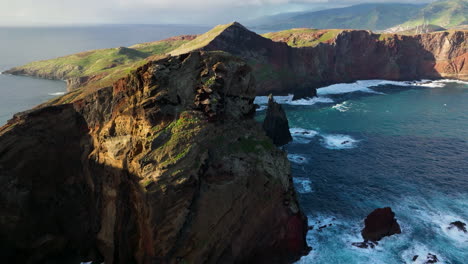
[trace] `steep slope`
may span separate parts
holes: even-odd
[[[280,15],[271,17],[268,24],[255,25],[255,28],[266,30],[283,30],[293,28],[305,27],[323,29],[335,28],[352,29],[382,30],[403,23],[407,21],[417,14],[420,9],[425,5],[392,3],[388,4],[371,3],[367,4],[361,4],[348,7],[323,10],[311,12],[307,12],[291,16]]]
[[[441,1],[436,1],[431,3],[419,11],[415,17],[413,17],[408,21],[402,24],[401,27],[405,28],[409,28],[426,24],[438,26],[442,27],[447,28],[468,24],[468,0],[443,0]]]
[[[289,263],[308,251],[305,239],[307,223],[297,204],[288,162],[285,153],[275,148],[257,123],[252,119],[254,112],[255,83],[249,67],[241,60],[222,53],[195,52],[149,63],[114,84],[73,103],[42,108],[19,114],[0,129],[0,256],[14,263],[78,263],[82,261],[96,261],[108,263]]]
[[[124,77],[131,71],[146,63],[158,55],[163,55],[185,43],[195,38],[195,36],[188,35],[176,37],[154,42],[138,44],[128,48],[124,47],[96,50],[79,53],[54,59],[34,62],[27,64],[23,66],[14,68],[6,72],[11,74],[32,76],[49,79],[66,80],[67,84],[69,90],[84,86],[88,86],[91,88],[96,88],[108,86],[120,78]]]
[[[257,94],[266,95],[270,93],[279,94],[293,93],[300,97],[315,96],[315,88],[330,84],[366,79],[412,80],[424,78],[434,79],[443,77],[464,79],[468,79],[468,67],[464,64],[468,57],[468,48],[466,44],[468,32],[464,31],[455,31],[409,36],[385,34],[381,35],[372,33],[368,31],[348,30],[315,30],[301,29],[265,34],[266,37],[271,37],[274,41],[260,36],[237,23],[233,23],[228,26],[205,46],[199,49],[209,51],[221,50],[245,59],[253,68],[253,72],[258,82]],[[293,48],[285,43],[292,43]]]

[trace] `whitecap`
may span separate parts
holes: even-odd
[[[461,231],[456,228],[449,228],[451,223],[457,221],[461,221],[467,224],[466,220],[458,216],[448,213],[439,213],[435,214],[429,215],[430,219],[431,217],[431,222],[435,224],[439,227],[439,232],[450,239],[455,241],[461,246],[468,246],[468,234]]]
[[[303,144],[307,144],[311,142],[311,139],[317,135],[318,133],[317,131],[313,130],[309,130],[301,128],[292,128],[291,127],[290,132],[295,142]]]
[[[298,164],[304,164],[308,162],[308,159],[303,156],[296,154],[288,154],[287,156],[290,161]]]
[[[321,135],[322,139],[321,142],[324,147],[330,149],[348,149],[355,148],[357,144],[359,141],[351,137],[351,136],[339,134],[327,134],[329,135],[323,134],[325,135]]]
[[[448,83],[456,83],[461,84],[468,85],[468,82],[466,81],[457,80],[451,79],[442,79],[440,80],[436,80],[432,81],[428,80],[424,80],[416,83],[413,85],[418,86],[432,88],[441,88],[445,87]]]
[[[255,110],[258,111],[263,111],[267,109],[268,107],[265,105],[259,105],[259,107]]]
[[[312,191],[312,183],[310,179],[303,177],[293,177],[293,182],[295,186],[296,191],[302,194],[309,193],[313,192]]]
[[[53,93],[48,93],[48,95],[55,96],[63,95],[67,92],[57,92]]]
[[[445,263],[445,262],[440,254],[429,249],[424,245],[420,243],[416,242],[413,246],[401,252],[401,258],[403,259],[404,263],[410,264],[411,263],[418,264],[422,264],[426,263],[427,259],[427,257],[429,253],[437,256],[438,260],[438,263]],[[414,262],[413,260],[414,256],[418,256]]]
[[[383,85],[391,85],[406,86],[410,86],[410,82],[401,82],[382,80],[361,80],[353,83],[343,83],[335,84],[317,89],[317,95],[332,95],[348,93],[357,92],[359,91],[362,92],[379,94],[383,94],[374,90],[370,89],[370,87],[375,87]]]
[[[293,100],[294,95],[292,94],[287,95],[289,96],[274,96],[275,101],[280,104],[297,105],[313,105],[319,103],[331,103],[335,102],[330,98],[326,97],[320,97],[306,98],[295,100]],[[254,101],[255,104],[262,105],[267,105],[268,103],[268,96],[257,96]]]
[[[345,102],[338,104],[334,105],[332,108],[337,110],[341,112],[345,112],[349,110],[351,106],[351,104],[349,104],[349,103],[345,101]]]

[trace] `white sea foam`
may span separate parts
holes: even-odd
[[[413,85],[417,86],[433,88],[441,88],[445,87],[448,83],[456,83],[461,84],[468,85],[468,82],[459,80],[447,79],[444,79],[440,80],[434,80],[436,81],[425,80],[418,82]]]
[[[322,96],[327,95],[350,93],[359,91],[362,92],[382,94],[370,88],[385,85],[390,85],[401,86],[405,87],[416,86],[436,88],[444,87],[448,83],[458,83],[468,85],[468,82],[464,81],[448,79],[444,79],[442,80],[437,80],[433,81],[429,80],[413,81],[401,81],[379,80],[360,80],[353,83],[341,83],[328,86],[317,89],[317,94]]]
[[[350,136],[341,134],[325,134],[323,135],[319,135],[322,137],[321,142],[324,147],[330,149],[349,149],[354,148],[356,147],[359,140],[354,139]]]
[[[313,130],[309,130],[301,128],[292,128],[291,127],[290,132],[293,138],[296,143],[306,144],[310,143],[312,138],[316,136],[318,133],[317,131]]]
[[[311,193],[312,191],[312,183],[310,179],[303,177],[293,177],[293,181],[297,192],[304,194],[305,193]]]
[[[424,245],[416,242],[412,247],[406,250],[402,251],[401,256],[402,260],[403,258],[404,263],[410,264],[422,264],[426,263],[427,259],[427,257],[429,253],[437,256],[438,260],[438,263],[445,263],[444,259],[443,258],[440,254],[429,249]],[[416,260],[414,262],[413,259],[416,256],[418,256]]]
[[[449,229],[450,223],[457,221],[461,221],[467,223],[466,219],[460,217],[452,214],[443,213],[438,213],[429,215],[431,222],[438,226],[440,233],[452,240],[459,246],[468,247],[468,234],[463,232],[459,230],[455,227]]]
[[[304,164],[308,162],[308,159],[301,155],[295,154],[288,154],[287,156],[290,161],[298,164]]]
[[[337,110],[341,112],[345,112],[349,110],[351,106],[351,104],[346,101],[342,102],[344,103],[337,104],[332,107],[332,108]]]
[[[343,83],[335,84],[317,89],[317,94],[322,96],[327,95],[331,95],[348,93],[357,92],[357,91],[369,93],[382,94],[382,93],[376,91],[371,89],[371,87],[375,87],[383,85],[411,86],[413,82],[401,82],[397,81],[379,80],[362,80],[352,83]]]
[[[259,108],[256,109],[256,111],[263,111],[267,109],[267,106],[265,105],[259,105]]]
[[[66,93],[64,92],[56,92],[54,93],[48,93],[48,95],[55,96],[63,95]]]
[[[333,103],[333,100],[329,98],[325,97],[321,97],[305,98],[297,100],[293,100],[294,95],[291,94],[287,96],[274,96],[275,101],[280,104],[297,105],[313,105],[319,103]],[[253,102],[259,105],[267,105],[268,103],[268,97],[266,96],[257,96]]]

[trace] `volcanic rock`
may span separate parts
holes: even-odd
[[[466,223],[460,221],[456,221],[451,223],[450,224],[449,229],[456,228],[460,231],[465,232],[463,233],[467,233],[466,224]]]
[[[275,102],[273,97],[271,94],[269,97],[268,107],[265,119],[263,123],[263,128],[265,131],[267,136],[270,137],[275,145],[280,146],[284,145],[291,141],[292,141],[292,137],[290,133],[288,120],[286,115],[281,105]]]
[[[94,261],[101,263],[291,263],[311,249],[306,245],[307,221],[298,204],[292,182],[290,166],[285,153],[274,146],[254,118],[255,83],[250,68],[244,61],[223,53],[194,52],[148,63],[117,82],[111,87],[103,88],[69,104],[54,105],[17,114],[0,131],[0,257],[10,263],[76,263]]]
[[[393,212],[389,206],[385,208],[379,208],[375,210],[370,214],[369,214],[365,220],[365,226],[361,233],[362,237],[367,241],[378,241],[384,237],[389,236],[396,234],[400,234],[401,230]]]

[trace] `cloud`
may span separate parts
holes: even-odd
[[[105,23],[180,23],[217,24],[237,20],[244,20],[256,17],[282,12],[330,8],[355,4],[369,1],[363,0],[77,0],[0,0],[0,24],[69,24],[78,23],[82,24]],[[394,0],[375,0],[371,2],[394,2]],[[414,3],[414,0],[398,0],[402,2]]]

